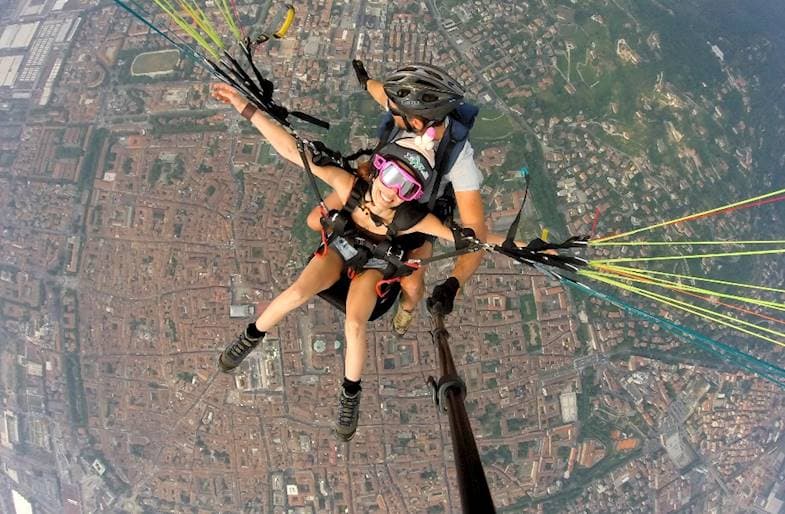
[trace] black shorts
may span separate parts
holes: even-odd
[[[422,246],[427,242],[431,242],[433,244],[437,238],[434,236],[421,233],[412,233],[396,237],[395,240],[396,245],[400,246],[404,251],[404,255]]]

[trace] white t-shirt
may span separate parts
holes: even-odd
[[[479,190],[483,180],[483,176],[481,171],[476,164],[474,160],[474,151],[470,142],[466,141],[463,147],[451,169],[443,176],[439,191],[439,197],[443,194],[445,188],[448,183],[452,183],[455,192]]]

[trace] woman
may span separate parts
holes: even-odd
[[[375,255],[373,251],[365,251],[366,259],[355,259],[366,239],[372,242],[390,241],[390,227],[395,226],[396,235],[419,232],[454,242],[453,231],[427,212],[415,201],[422,193],[422,184],[433,171],[434,156],[432,134],[415,138],[408,138],[387,145],[372,156],[370,163],[362,167],[369,172],[370,183],[337,166],[318,166],[309,159],[311,171],[335,191],[327,200],[327,208],[348,210],[350,228],[344,236],[334,237],[321,249],[319,257],[311,260],[294,283],[274,299],[254,323],[250,324],[220,356],[219,363],[222,370],[228,372],[236,368],[283,317],[338,281],[349,266],[352,277],[346,302],[345,337],[346,341],[345,374],[341,388],[339,414],[335,430],[338,438],[349,441],[356,431],[361,393],[361,376],[367,351],[367,323],[377,301],[377,284],[390,275],[389,263]],[[214,84],[211,92],[215,98],[231,105],[255,126],[282,157],[302,167],[302,161],[294,138],[279,124],[257,109],[233,88],[224,84]],[[388,253],[402,255],[403,249],[392,247]]]

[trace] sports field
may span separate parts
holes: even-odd
[[[148,52],[137,55],[131,65],[131,73],[134,77],[143,75],[150,76],[154,76],[173,72],[180,60],[180,55],[179,50],[173,50],[165,50],[153,52]]]

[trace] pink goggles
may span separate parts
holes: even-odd
[[[394,161],[385,159],[382,155],[376,154],[373,158],[373,165],[379,173],[379,177],[383,185],[396,191],[397,196],[404,201],[416,200],[423,196],[423,192],[422,187],[419,181]]]

